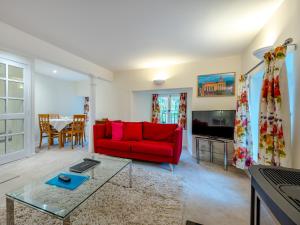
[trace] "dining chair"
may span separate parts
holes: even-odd
[[[97,119],[95,120],[95,124],[104,124],[108,121],[110,120],[107,118],[103,118],[101,119]]]
[[[60,115],[58,114],[49,114],[49,118],[52,119],[59,119],[60,117]]]
[[[51,126],[49,120],[49,114],[39,114],[39,121],[40,135],[40,139],[39,148],[41,148],[42,143],[42,139],[46,137],[48,137],[48,150],[50,147],[51,144],[52,146],[54,138],[58,138],[59,136],[57,131],[51,128]]]
[[[70,139],[72,147],[73,150],[74,144],[74,137],[75,139],[75,144],[79,143],[80,145],[81,143],[83,148],[84,146],[84,131],[85,125],[86,115],[80,114],[76,115],[73,115],[73,121],[69,129],[64,129],[63,132],[63,140],[66,140],[66,138]]]

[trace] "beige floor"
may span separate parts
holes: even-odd
[[[184,177],[185,207],[184,218],[190,220],[206,225],[245,225],[249,224],[249,208],[250,180],[245,174],[239,172],[232,167],[228,172],[224,171],[222,167],[206,163],[196,164],[194,159],[184,150],[180,162],[175,168],[174,174]],[[10,178],[17,177],[0,185],[0,205],[4,205],[4,194],[9,191],[18,187],[24,184],[29,180],[39,178],[46,174],[51,173],[72,163],[78,161],[82,154],[86,154],[81,150],[76,150],[66,149],[62,150],[54,148],[53,149],[41,152],[29,158],[0,166],[0,183]],[[167,164],[160,164],[140,162],[134,162],[143,165],[150,170],[160,171],[162,174],[169,173]]]

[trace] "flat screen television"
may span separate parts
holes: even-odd
[[[192,114],[192,134],[195,135],[209,136],[218,138],[233,139],[234,137],[234,128],[235,114],[235,110],[215,110],[211,111],[193,111]]]

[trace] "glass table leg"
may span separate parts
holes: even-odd
[[[71,225],[71,222],[70,217],[68,217],[63,220],[63,225]]]
[[[12,199],[8,198],[6,198],[6,222],[7,220],[6,224],[8,225],[12,225],[16,224],[14,222],[14,201]]]
[[[129,187],[132,188],[132,161],[129,165]]]

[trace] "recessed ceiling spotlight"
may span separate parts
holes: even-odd
[[[53,70],[53,73],[56,74],[57,72],[57,70]]]

